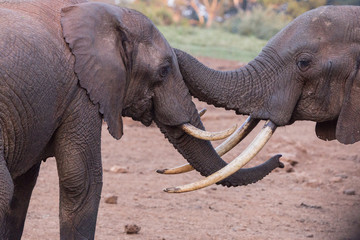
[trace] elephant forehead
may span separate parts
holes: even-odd
[[[320,46],[325,47],[329,44],[342,43],[352,41],[359,42],[360,36],[360,24],[357,20],[359,16],[358,11],[360,11],[360,7],[338,7],[332,7],[322,7],[308,12],[302,15],[297,18],[285,28],[276,35],[273,39],[269,41],[269,44],[283,50],[285,54],[294,54],[300,51],[307,50],[311,52],[317,52]]]
[[[304,21],[303,27],[307,28],[314,35],[318,34],[323,34],[327,37],[331,36],[329,37],[340,39],[348,39],[349,35],[353,35],[356,28],[360,27],[359,20],[358,22],[360,7],[354,6],[327,6],[318,8],[303,15]]]
[[[147,66],[151,66],[156,67],[160,65],[165,61],[170,61],[172,57],[171,54],[171,50],[169,46],[168,45],[161,42],[157,42],[149,43],[145,42],[147,43],[140,43],[138,47],[137,61],[140,63],[146,64]]]
[[[134,10],[126,9],[119,9],[125,12],[127,12],[122,19],[122,21],[127,28],[127,30],[130,34],[132,39],[136,41],[146,43],[144,42],[152,43],[154,39],[161,35],[160,33],[151,20],[141,13]]]

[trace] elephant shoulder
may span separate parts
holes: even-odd
[[[60,23],[60,13],[62,7],[78,2],[77,0],[40,0],[31,1],[27,0],[21,1],[6,1],[4,2],[0,2],[0,49],[8,48],[9,44],[19,47],[23,50],[23,47],[33,48],[41,52],[42,48],[46,52],[57,52],[57,56],[61,56],[65,53],[65,58],[69,59],[71,54],[63,38],[62,29]]]
[[[61,31],[60,22],[56,23],[46,20],[46,16],[38,16],[29,10],[25,12],[26,5],[21,7],[21,9],[9,6],[16,5],[12,3],[0,3],[0,71],[6,69],[12,69],[16,66],[17,71],[26,71],[28,74],[22,76],[23,80],[28,79],[30,82],[32,77],[35,79],[44,79],[40,72],[47,73],[47,79],[59,83],[59,81],[68,81],[74,78],[73,67],[75,60],[65,42]],[[52,68],[52,72],[47,70]],[[20,1],[19,5],[24,4]],[[31,1],[25,1],[26,4]]]

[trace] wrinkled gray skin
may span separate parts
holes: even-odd
[[[182,79],[175,54],[164,38],[147,18],[135,11],[98,3],[80,3],[69,0],[53,0],[0,2],[0,239],[20,239],[31,194],[37,178],[41,161],[55,155],[58,170],[60,195],[60,239],[94,239],[96,220],[102,185],[102,173],[100,149],[100,141],[102,118],[107,122],[109,133],[118,140],[122,135],[122,116],[129,116],[148,126],[153,120],[177,150],[203,175],[208,175],[227,164],[217,155],[209,142],[196,139],[184,133],[176,126],[188,122],[202,129],[203,127],[190,94]],[[245,185],[257,181],[279,165],[278,156],[258,167],[240,171],[221,183],[228,186]]]
[[[309,120],[317,122],[316,131],[318,137],[325,140],[337,139],[340,143],[349,144],[360,141],[360,77],[359,73],[360,57],[360,7],[350,6],[326,6],[305,13],[297,18],[271,39],[258,56],[247,65],[234,71],[221,72],[210,69],[206,67],[186,53],[176,50],[180,67],[183,77],[193,96],[216,106],[234,110],[239,114],[246,114],[259,119],[270,119],[279,126],[288,125],[297,120]]]

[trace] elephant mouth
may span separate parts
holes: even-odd
[[[134,105],[132,105],[123,109],[122,114],[122,115],[126,117],[130,117],[134,120],[136,121],[140,121],[143,125],[148,126],[152,124],[154,117],[153,106],[152,101],[143,101],[138,104]]]

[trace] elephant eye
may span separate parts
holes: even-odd
[[[310,66],[311,61],[309,60],[301,60],[299,61],[298,61],[297,65],[300,70],[304,72],[308,70]]]
[[[161,78],[165,78],[170,72],[170,68],[171,69],[169,65],[165,66],[164,66],[160,68],[159,73],[159,74]]]

